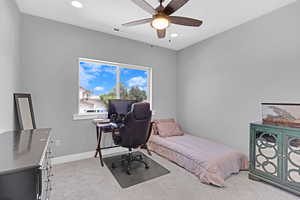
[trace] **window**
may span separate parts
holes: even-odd
[[[108,101],[110,99],[126,99],[142,101],[145,100],[151,102],[151,68],[146,67],[142,67],[124,64],[120,64],[86,59],[79,59],[79,81],[80,85],[79,90],[79,114],[96,114],[107,113]]]

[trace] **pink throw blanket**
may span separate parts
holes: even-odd
[[[194,174],[199,178],[201,182],[218,186],[222,187],[225,186],[225,179],[231,175],[238,172],[242,169],[248,169],[248,163],[247,156],[225,145],[221,144],[205,139],[187,134],[181,136],[176,136],[163,138],[157,135],[152,135],[149,141],[149,148],[153,151],[183,167]]]

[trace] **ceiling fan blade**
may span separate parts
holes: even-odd
[[[161,29],[163,30],[157,30],[157,35],[159,39],[165,38],[166,34],[166,29]]]
[[[121,25],[124,26],[129,27],[139,25],[148,23],[152,21],[154,19],[150,18],[146,18],[148,19],[143,19],[130,22],[123,24]]]
[[[144,0],[132,0],[133,4],[134,3],[141,8],[152,15],[156,15],[157,13],[157,11],[148,3]]]
[[[176,11],[188,2],[190,0],[172,0],[165,8],[163,12],[167,15],[170,15]]]
[[[169,18],[171,23],[180,25],[189,26],[193,26],[197,27],[201,25],[203,22],[203,21],[196,19],[186,17],[174,16],[170,16]]]

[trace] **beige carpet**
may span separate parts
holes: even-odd
[[[220,188],[200,183],[196,177],[174,164],[162,158],[157,155],[153,155],[152,158],[171,171],[171,173],[125,189],[121,188],[110,172],[106,167],[101,167],[98,159],[90,159],[73,162],[54,166],[54,189],[51,198],[53,200],[295,200],[300,198],[277,188],[264,183],[252,181],[247,178],[247,172],[242,172],[238,175],[234,175],[226,181],[226,188]]]

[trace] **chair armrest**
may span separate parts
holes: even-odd
[[[113,137],[116,136],[118,136],[119,138],[120,134],[119,130],[126,125],[122,124],[124,123],[117,124],[119,123],[112,123],[114,122],[110,123],[110,125],[112,129],[112,133]]]
[[[111,128],[119,129],[125,126],[125,124],[123,123],[111,123],[109,124],[113,127]]]
[[[111,122],[110,124],[112,128],[118,128],[118,125],[115,123]]]

